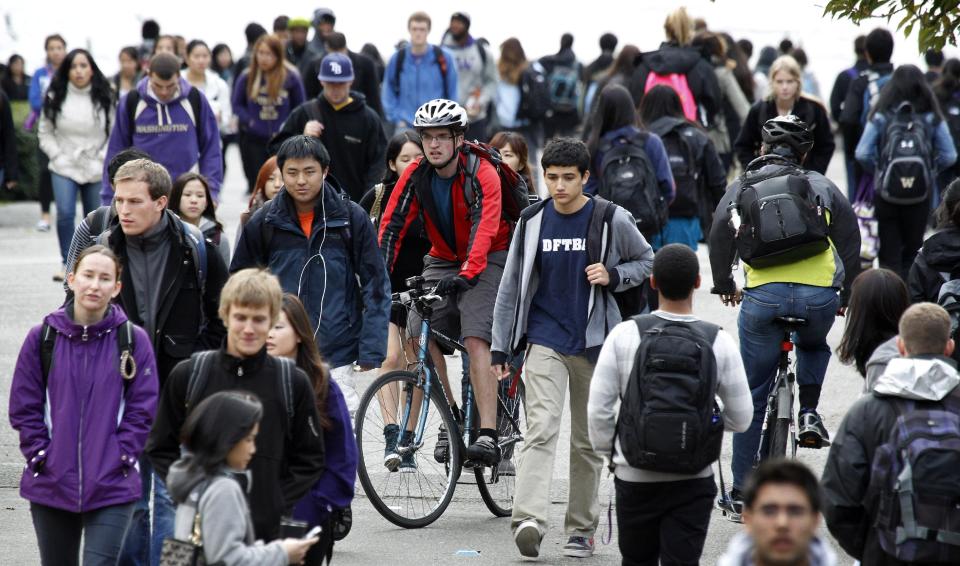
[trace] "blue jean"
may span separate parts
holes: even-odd
[[[175,509],[162,479],[155,473],[151,464],[146,456],[141,456],[139,463],[143,486],[141,498],[136,502],[131,523],[125,539],[118,564],[124,566],[158,566],[164,539],[174,535]],[[153,494],[152,529],[151,534],[151,512],[150,507],[151,493]]]
[[[57,215],[56,226],[61,255],[62,263],[66,263],[69,247],[74,233],[76,212],[77,195],[80,194],[84,215],[88,214],[100,205],[100,197],[101,181],[82,184],[56,173],[51,172],[51,176]],[[67,270],[71,270],[74,266],[67,266]]]
[[[732,466],[734,487],[741,490],[753,465],[759,445],[768,394],[777,370],[783,333],[782,327],[774,322],[775,317],[789,316],[805,318],[809,323],[797,331],[794,337],[797,366],[797,382],[800,387],[807,384],[819,385],[823,382],[831,354],[826,338],[835,318],[839,300],[837,289],[788,283],[771,283],[750,289],[745,289],[739,317],[739,332],[740,350],[752,395],[754,410],[752,423],[746,432],[734,434]]]
[[[129,526],[134,504],[130,503],[111,506],[85,512],[73,512],[50,507],[35,503],[29,504],[38,542],[42,566],[79,566],[81,535],[83,540],[82,562],[84,566],[112,566],[116,564],[124,534]]]

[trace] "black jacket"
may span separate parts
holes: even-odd
[[[865,126],[861,119],[863,113],[864,93],[868,89],[869,78],[865,70],[857,78],[852,81],[848,90],[838,119],[845,146],[845,154],[853,156]],[[882,77],[891,74],[894,68],[891,63],[881,63],[869,66],[868,70],[876,73]]]
[[[362,54],[348,51],[348,55],[353,65],[354,73],[354,80],[351,89],[363,94],[366,98],[367,105],[375,111],[382,118],[384,114],[381,100],[380,79],[374,62],[368,57]],[[319,96],[322,87],[318,78],[322,57],[311,60],[306,66],[303,75],[304,88],[308,98],[315,98]]]
[[[795,103],[792,113],[807,124],[812,130],[815,144],[808,154],[803,166],[818,173],[825,174],[836,147],[826,109],[818,102],[801,96]],[[759,155],[762,141],[761,135],[763,124],[768,120],[777,116],[776,104],[769,100],[761,100],[752,106],[734,144],[734,150],[740,162],[744,167]]]
[[[951,274],[951,278],[960,277],[960,228],[952,226],[935,232],[924,242],[920,252],[916,257],[910,269],[907,282],[912,303],[921,302],[937,302],[940,288],[945,281],[941,273]]]
[[[4,93],[0,91],[0,170],[3,170],[2,180],[4,185],[8,181],[18,180],[19,174],[15,127],[12,116],[10,101]]]
[[[707,213],[712,216],[713,211],[726,191],[726,171],[709,137],[700,127],[683,119],[665,116],[654,121],[648,125],[648,130],[662,137],[669,132],[678,127],[691,147],[694,159],[694,168],[696,172],[699,192],[698,196],[708,197],[708,201],[702,204],[700,214]]]
[[[256,538],[268,541],[277,538],[281,516],[290,513],[294,504],[305,495],[323,472],[325,452],[313,390],[308,377],[302,370],[296,369],[293,375],[293,419],[290,423],[280,386],[280,365],[263,348],[256,356],[243,359],[230,356],[222,348],[211,364],[204,387],[198,394],[197,403],[215,393],[230,390],[243,390],[255,394],[263,405],[264,411],[256,441],[256,452],[249,466],[252,476],[252,486],[249,497]],[[165,478],[173,462],[180,458],[180,431],[186,419],[185,404],[192,363],[188,360],[177,365],[164,387],[157,411],[156,419],[145,449],[159,476]],[[288,425],[293,427],[288,435]]]
[[[857,59],[853,67],[845,69],[838,74],[834,83],[829,100],[831,117],[838,123],[846,97],[851,85],[861,72],[867,70],[869,63],[864,59]]]
[[[887,441],[899,414],[893,397],[872,392],[862,396],[850,407],[833,439],[821,481],[824,498],[823,513],[828,529],[845,552],[865,565],[878,566],[898,566],[904,563],[887,554],[881,547],[873,523],[876,516],[878,503],[876,496],[868,490],[872,465],[877,449]],[[917,406],[934,405],[936,401],[915,401]],[[953,367],[954,362],[937,356]],[[958,395],[956,387],[949,395]],[[948,470],[955,475],[958,470]]]
[[[698,50],[665,43],[656,51],[642,54],[637,68],[633,75],[629,88],[635,104],[639,104],[645,92],[647,77],[651,71],[661,75],[674,74],[682,74],[686,76],[689,88],[697,104],[706,114],[706,122],[704,126],[711,126],[721,108],[721,91],[712,65]],[[704,122],[701,114],[700,121]]]
[[[206,239],[207,271],[204,290],[201,294],[192,249],[184,238],[179,221],[172,212],[165,211],[163,221],[168,224],[174,249],[168,255],[161,288],[160,310],[155,323],[156,333],[151,339],[156,357],[161,389],[174,366],[194,352],[218,348],[227,333],[218,313],[220,293],[228,277],[226,265],[215,245]],[[134,282],[129,269],[124,269],[121,276],[122,286],[119,301],[131,322],[139,326],[143,325],[136,303]],[[127,265],[126,238],[122,230],[115,226],[108,238],[108,245],[119,257],[122,265]]]
[[[320,138],[330,155],[331,161],[330,172],[336,178],[353,201],[358,202],[368,190],[382,178],[385,166],[386,139],[380,118],[366,103],[363,93],[351,92],[353,100],[340,110],[335,110],[322,95],[305,102],[292,111],[270,142],[269,149],[272,154],[276,154],[282,142],[293,136],[302,134],[305,125],[311,120],[318,120],[325,126]]]

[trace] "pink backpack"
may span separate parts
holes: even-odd
[[[661,75],[651,70],[648,74],[645,85],[644,93],[659,85],[664,85],[670,87],[679,95],[685,117],[692,122],[698,122],[696,101],[690,88],[685,74],[673,73],[665,75]]]

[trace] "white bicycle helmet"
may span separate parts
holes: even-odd
[[[443,99],[435,99],[421,105],[415,113],[413,125],[415,129],[448,127],[461,130],[465,130],[469,124],[467,114],[464,108],[454,101]]]

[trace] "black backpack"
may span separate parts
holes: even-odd
[[[566,114],[578,111],[582,88],[581,78],[583,70],[579,62],[569,63],[553,63],[546,77],[552,112]]]
[[[695,135],[690,124],[683,122],[668,122],[661,131],[653,130],[661,139],[665,147],[669,161],[676,188],[675,197],[668,209],[670,217],[687,218],[695,218],[699,216],[699,170],[695,151],[690,138]]]
[[[749,170],[740,177],[741,185],[734,205],[740,219],[735,238],[736,246],[741,259],[751,267],[758,268],[787,264],[819,254],[829,248],[826,209],[802,170],[794,166],[779,168],[771,174],[753,170]]]
[[[626,390],[622,397],[616,427],[616,433],[621,453],[631,467],[667,473],[694,474],[718,460],[723,437],[723,423],[715,398],[718,383],[717,368],[712,346],[721,327],[704,321],[684,322],[666,320],[654,315],[642,315],[633,318],[640,335],[640,344]]]
[[[549,89],[545,76],[535,66],[531,65],[521,73],[520,80],[521,99],[517,118],[524,119],[534,122],[538,122],[546,116],[551,107],[551,101]]]
[[[133,333],[134,325],[129,320],[115,330],[117,343],[118,364],[123,380],[124,392],[136,374],[137,367],[133,355],[134,344]],[[57,336],[58,332],[44,321],[41,331],[40,353],[43,391],[46,391]]]
[[[915,113],[909,102],[904,102],[891,113],[883,135],[877,170],[878,194],[883,200],[892,204],[905,205],[922,203],[928,198],[933,188],[933,150],[930,142],[931,136],[922,116]]]
[[[619,137],[602,142],[599,149],[604,154],[600,166],[600,177],[598,195],[621,206],[632,214],[641,233],[648,239],[662,230],[667,218],[667,206],[661,194],[655,171],[645,149],[645,145],[648,135],[642,131],[628,137]]]

